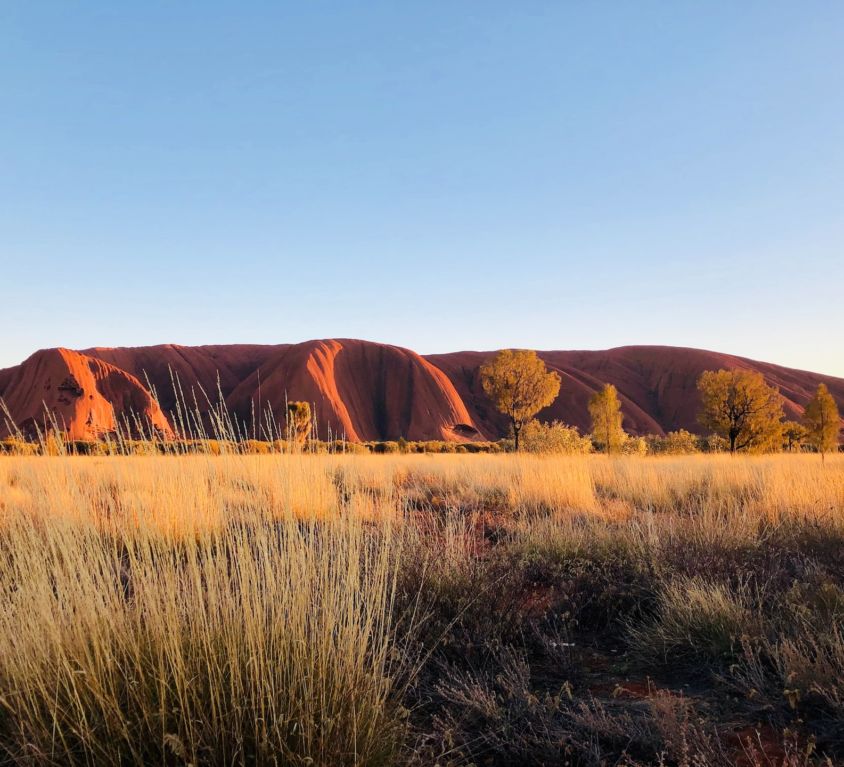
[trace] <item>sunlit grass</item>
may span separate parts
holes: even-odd
[[[841,711],[840,687],[822,677],[841,669],[841,588],[804,551],[822,562],[838,560],[822,547],[844,535],[844,457],[811,456],[551,457],[500,455],[227,455],[0,457],[0,746],[9,761],[36,764],[392,764],[408,758],[409,729],[406,691],[437,642],[459,621],[470,652],[525,630],[511,621],[558,610],[579,630],[609,630],[645,660],[740,665],[746,688],[782,684],[807,700],[823,691],[825,711]],[[796,597],[789,581],[766,581],[755,566],[773,545],[800,554],[806,585]],[[810,656],[819,670],[795,671]]]

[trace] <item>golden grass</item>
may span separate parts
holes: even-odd
[[[401,455],[397,456],[291,455],[254,456],[233,454],[224,456],[140,457],[7,457],[0,460],[0,515],[87,521],[104,528],[127,525],[183,534],[224,525],[255,512],[266,518],[332,519],[350,513],[372,519],[397,518],[411,502],[458,510],[501,511],[516,515],[584,513],[620,520],[642,512],[726,515],[773,520],[789,516],[830,519],[839,516],[844,505],[844,456],[831,457],[824,466],[815,455],[783,455],[739,458],[702,455],[664,458],[542,457],[499,455]]]
[[[372,536],[357,514],[339,514],[332,474],[313,461],[291,459],[283,469],[256,459],[159,459],[150,457],[110,460],[58,458],[8,460],[0,464],[0,505],[2,512],[0,579],[0,707],[8,720],[4,746],[15,761],[39,763],[142,764],[385,763],[396,745],[396,696],[392,677],[399,672],[391,608],[397,565],[388,521]]]
[[[268,455],[232,456],[7,457],[0,460],[0,743],[13,762],[44,764],[391,764],[403,736],[402,685],[408,681],[408,659],[399,651],[414,629],[413,617],[398,624],[393,606],[405,551],[423,546],[419,512],[468,522],[442,527],[430,556],[456,562],[473,555],[472,526],[492,514],[516,535],[536,541],[565,539],[573,547],[596,544],[582,530],[623,531],[628,545],[640,547],[645,558],[657,538],[670,538],[678,529],[704,542],[753,536],[761,523],[818,522],[835,527],[844,525],[844,455],[821,461],[815,456],[616,458],[605,457]],[[729,620],[738,609],[714,586],[692,579],[675,585],[663,597],[676,607],[718,597]]]

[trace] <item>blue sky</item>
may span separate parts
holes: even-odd
[[[844,4],[837,2],[283,3],[147,2],[7,2],[0,5],[0,367],[18,363],[38,347],[173,343],[288,342],[330,336],[360,337],[408,346],[424,353],[511,346],[566,349],[653,343],[703,347],[844,376]]]

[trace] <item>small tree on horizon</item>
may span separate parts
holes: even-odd
[[[616,387],[611,384],[606,384],[603,388],[592,395],[587,406],[592,422],[592,433],[597,442],[601,445],[608,455],[620,451],[627,437],[622,427],[623,417]]]
[[[553,402],[559,394],[562,379],[556,372],[548,371],[545,364],[533,350],[502,350],[480,367],[481,385],[499,412],[508,416],[513,433],[515,450],[519,451],[519,438],[521,430],[539,411]]]
[[[747,450],[781,449],[784,415],[781,396],[777,390],[767,385],[762,374],[754,371],[736,369],[731,370],[705,371],[698,380],[697,387],[701,397],[702,407],[699,417],[700,423],[728,441],[730,453]]]
[[[825,461],[825,453],[837,450],[840,430],[840,415],[835,401],[825,384],[821,383],[812,398],[807,404],[804,413],[804,421],[806,429],[806,441],[821,454],[822,461]]]
[[[311,409],[308,402],[300,401],[292,401],[287,403],[287,436],[288,440],[301,444],[305,442],[310,434],[312,425],[311,416]]]

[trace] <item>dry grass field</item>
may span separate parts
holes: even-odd
[[[0,763],[66,765],[685,765],[839,765],[844,759],[844,457],[801,456],[644,458],[390,455],[188,455],[117,457],[1,457],[0,473]]]

